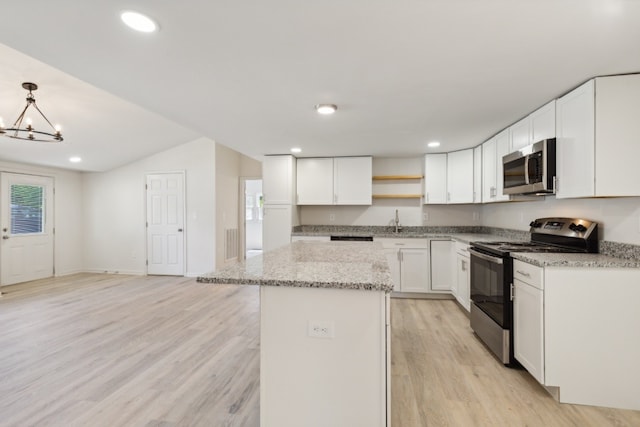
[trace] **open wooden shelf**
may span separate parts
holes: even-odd
[[[420,194],[374,194],[371,196],[375,199],[418,199],[422,197],[422,195]]]
[[[424,177],[421,175],[380,175],[376,176],[373,176],[372,179],[375,180],[416,180],[421,179]]]

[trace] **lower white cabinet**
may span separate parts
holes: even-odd
[[[382,242],[390,269],[395,292],[415,292],[422,293],[430,291],[429,282],[429,256],[428,241],[425,239],[384,239],[375,239]]]
[[[470,311],[470,259],[467,244],[457,242],[455,243],[456,251],[456,280],[454,280],[454,286],[452,292],[459,303],[468,311]]]
[[[268,251],[285,245],[291,243],[292,215],[292,205],[267,205],[265,204],[263,208],[263,250]]]
[[[430,240],[431,282],[430,290],[433,292],[452,292],[454,276],[453,271],[454,271],[452,262],[453,256],[453,242],[450,240]]]
[[[330,241],[330,236],[309,236],[300,235],[296,236],[292,236],[291,239],[292,242],[299,241],[326,241],[326,242]]]

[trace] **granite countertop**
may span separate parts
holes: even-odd
[[[198,282],[225,284],[247,284],[254,285],[367,290],[390,292],[394,288],[382,244],[374,242],[333,242],[299,241],[265,253],[197,278]]]
[[[541,267],[565,267],[588,268],[640,268],[640,261],[616,257],[600,254],[574,253],[527,253],[521,252],[511,254],[513,258]]]

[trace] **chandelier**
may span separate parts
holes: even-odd
[[[21,86],[29,92],[26,98],[27,103],[19,116],[11,127],[6,128],[0,117],[0,133],[11,138],[34,141],[49,142],[56,142],[63,141],[60,125],[54,126],[36,105],[36,101],[32,92],[38,89],[37,83],[24,82]],[[25,116],[28,110],[31,105],[35,109],[51,128],[53,132],[47,132],[40,130],[35,130],[31,119]]]

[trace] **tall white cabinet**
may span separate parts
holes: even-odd
[[[505,129],[482,145],[482,199],[483,203],[492,202],[509,201],[509,196],[503,194],[503,169],[502,158],[510,151],[509,129]]]
[[[447,202],[451,204],[473,203],[474,199],[474,149],[467,149],[454,152],[447,153]]]
[[[263,250],[268,251],[284,245],[290,243],[292,226],[297,225],[297,210],[295,206],[295,179],[296,159],[290,155],[265,156],[263,163],[263,192],[264,196],[263,217]]]
[[[424,195],[424,204],[447,204],[447,156],[446,152],[441,154],[429,154],[425,155]]]

